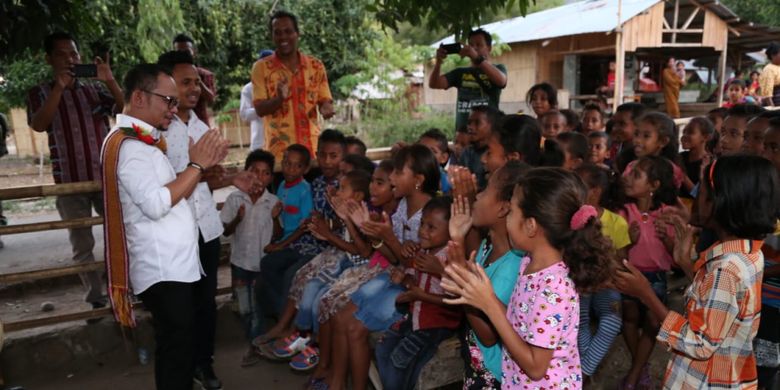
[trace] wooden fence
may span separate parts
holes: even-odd
[[[6,200],[93,193],[102,191],[100,181],[86,182],[18,187],[0,189],[0,200]],[[106,269],[103,260],[95,262],[74,264],[66,266],[0,274],[0,283],[9,284],[56,278],[92,271]],[[112,315],[111,308],[102,308],[73,313],[57,314],[50,316],[1,324],[5,332],[10,332],[61,323]],[[94,217],[0,226],[0,236],[70,228],[81,228],[102,225],[103,217]],[[390,147],[371,149],[367,152],[367,156],[374,161],[385,159],[390,156]],[[217,294],[226,294],[230,292],[230,288],[221,288]]]

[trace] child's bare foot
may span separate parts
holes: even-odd
[[[252,342],[253,345],[258,346],[268,343],[275,339],[285,337],[290,335],[294,330],[282,327],[273,327],[266,333],[256,337]]]

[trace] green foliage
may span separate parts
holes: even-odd
[[[197,43],[199,64],[213,71],[217,77],[218,98],[214,108],[218,108],[239,95],[241,87],[249,81],[251,68],[260,49],[273,48],[268,28],[268,19],[273,7],[290,11],[298,15],[301,29],[300,45],[303,51],[321,59],[327,67],[330,81],[357,72],[366,47],[376,34],[370,27],[370,15],[366,9],[369,0],[74,0],[43,1],[36,0],[0,1],[0,75],[14,84],[14,88],[4,87],[0,100],[0,106],[23,101],[25,91],[45,78],[48,66],[34,72],[16,72],[12,75],[11,70],[42,60],[44,36],[54,31],[69,31],[79,42],[83,62],[89,62],[97,54],[102,55],[109,48],[114,76],[120,81],[128,69],[139,62],[155,61],[158,55],[172,48],[172,37],[178,33],[188,33]],[[32,29],[28,26],[42,26]]]
[[[743,20],[766,25],[773,27],[777,27],[780,23],[780,3],[776,0],[723,0],[723,3],[733,11]]]
[[[430,128],[438,128],[446,134],[450,140],[454,139],[454,131],[455,123],[453,114],[423,110],[414,115],[397,110],[396,103],[389,101],[373,101],[369,107],[364,108],[364,119],[358,122],[354,122],[340,127],[347,134],[353,134],[365,141],[368,147],[377,147],[390,146],[399,141],[410,142],[416,142],[419,136]]]
[[[433,50],[430,46],[410,45],[404,45],[396,41],[388,34],[377,32],[378,39],[370,41],[363,57],[355,64],[360,71],[346,75],[331,83],[331,89],[343,96],[347,96],[360,84],[369,83],[379,91],[385,94],[393,94],[397,91],[403,91],[407,81],[404,77],[398,77],[399,70],[405,73],[412,72],[425,59],[432,55]]]
[[[160,54],[170,49],[170,43],[171,39],[178,31],[182,31],[184,27],[184,22],[182,13],[178,0],[138,0],[138,14],[139,16],[135,36],[140,37],[146,37],[138,42],[141,56],[145,62],[155,62]]]
[[[485,17],[488,12],[498,13],[502,10],[518,10],[523,16],[527,13],[529,5],[535,0],[451,0],[447,1],[431,0],[375,0],[372,9],[376,11],[376,18],[384,25],[397,31],[400,22],[407,22],[413,25],[423,25],[432,30],[443,30],[453,32],[458,37],[463,38],[472,27],[480,25],[485,21]]]
[[[13,107],[25,106],[25,101],[27,96],[27,92],[33,85],[37,84],[36,80],[43,80],[49,77],[49,67],[46,65],[42,54],[33,54],[28,51],[20,60],[10,62],[5,68],[3,75],[4,81],[0,86],[0,112],[7,112]]]
[[[463,39],[472,28],[496,21],[527,14],[562,5],[565,0],[451,0],[447,1],[425,0],[375,0],[371,9],[376,11],[377,20],[387,27],[399,33],[399,39],[413,44],[429,44],[445,36],[453,33]]]

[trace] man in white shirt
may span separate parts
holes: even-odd
[[[106,244],[110,278],[116,278],[115,267],[122,264],[114,262],[112,249],[124,245],[126,250],[127,271],[132,289],[152,314],[154,322],[156,346],[155,361],[155,380],[157,389],[191,389],[194,367],[194,285],[201,277],[201,269],[198,257],[198,230],[192,210],[185,199],[192,194],[202,177],[203,171],[215,165],[226,156],[228,144],[216,130],[210,130],[189,147],[187,168],[177,175],[164,153],[159,131],[167,128],[177,111],[178,93],[175,82],[162,68],[155,64],[142,64],[134,67],[127,73],[124,82],[126,103],[123,115],[118,115],[116,122],[103,147],[104,178],[116,177],[114,181],[104,181],[104,194],[108,207],[106,216],[107,238],[118,218],[122,223],[124,242],[116,242],[112,233]],[[122,214],[112,214],[112,188],[117,189]],[[124,133],[128,139],[118,144],[112,140],[121,135],[115,133]],[[116,296],[111,297],[116,311]]]
[[[264,145],[264,134],[263,121],[261,117],[257,116],[255,109],[252,103],[252,83],[248,82],[242,89],[241,92],[239,114],[240,118],[245,122],[249,123],[250,127],[250,151],[261,149]]]
[[[257,115],[253,104],[253,85],[251,81],[242,88],[241,92],[239,114],[242,120],[250,124],[251,139],[250,142],[250,152],[264,147],[264,130],[262,118]],[[273,54],[272,50],[265,49],[265,50],[260,51],[258,60]]]
[[[215,297],[217,285],[217,273],[221,248],[219,236],[223,233],[223,227],[211,191],[224,186],[224,170],[207,170],[207,175],[203,177],[188,200],[199,230],[199,239],[198,243],[200,262],[205,274],[195,285],[195,373],[194,380],[206,390],[219,390],[222,386],[213,369],[214,342],[216,327],[216,308]],[[164,135],[167,143],[167,156],[176,174],[186,171],[189,160],[188,150],[190,139],[196,142],[209,131],[208,126],[198,118],[194,111],[201,93],[199,77],[192,55],[186,51],[171,51],[161,55],[157,63],[171,73],[177,86],[179,103],[178,110]],[[233,177],[245,179],[252,176],[249,172],[244,171]]]

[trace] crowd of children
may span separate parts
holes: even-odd
[[[464,361],[464,389],[508,388],[573,389],[586,387],[621,332],[632,358],[621,389],[657,389],[647,363],[657,341],[673,353],[663,381],[664,389],[770,387],[778,366],[780,299],[778,218],[780,214],[780,112],[738,103],[691,120],[681,132],[667,115],[650,111],[638,103],[623,103],[609,119],[599,105],[586,105],[580,114],[559,110],[554,87],[546,83],[533,86],[527,96],[534,115],[506,115],[485,105],[472,108],[465,131],[459,131],[451,147],[443,131],[432,129],[420,135],[417,143],[395,147],[391,159],[373,165],[365,156],[365,144],[334,129],[320,134],[314,169],[308,149],[291,144],[281,161],[282,182],[273,186],[274,157],[261,149],[249,153],[245,166],[263,182],[255,193],[234,192],[221,211],[226,236],[232,237],[233,288],[247,336],[248,351],[241,364],[250,365],[262,358],[289,359],[292,369],[311,370],[309,389],[367,388],[372,357],[385,389],[414,389],[422,369],[445,338],[460,337]],[[683,314],[666,309],[667,275],[674,270],[691,278]]]

